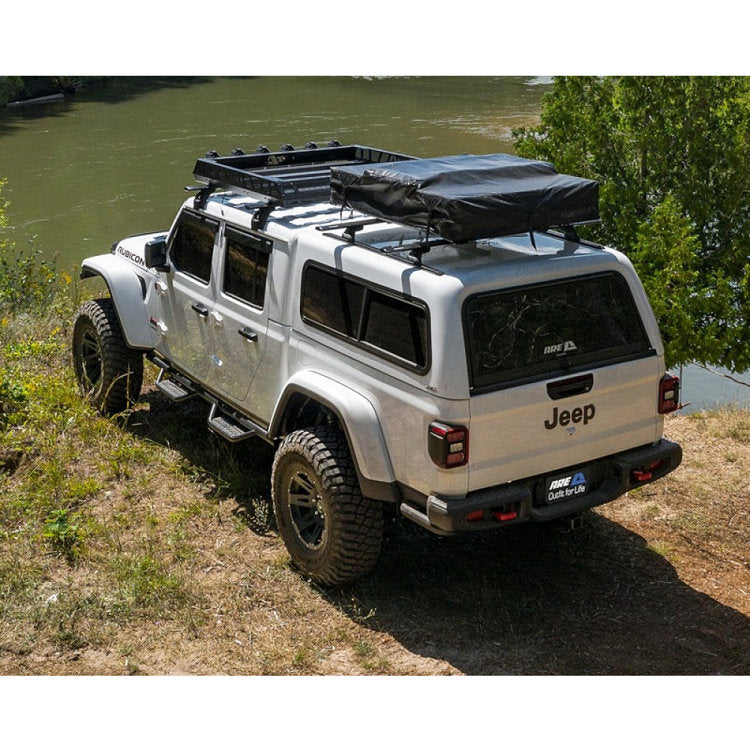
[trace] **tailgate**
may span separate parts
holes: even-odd
[[[477,395],[471,398],[469,482],[471,491],[568,467],[585,465],[589,461],[652,442],[661,435],[662,418],[657,414],[658,386],[662,374],[657,356],[653,356],[594,370],[580,374]],[[590,375],[590,389],[579,394],[575,383],[571,388],[573,395],[560,395],[566,389],[555,390],[555,385],[578,378],[585,385]]]
[[[657,352],[658,341],[651,341],[626,279],[617,272],[609,271],[478,294],[468,298],[463,307],[470,385],[470,485],[475,489],[571,467],[627,449],[650,443],[660,436],[662,420],[658,413],[658,391],[662,361]]]

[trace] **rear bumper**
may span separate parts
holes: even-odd
[[[569,467],[555,473],[574,472],[579,468],[584,468],[592,474],[591,489],[583,496],[550,503],[545,499],[545,481],[549,474],[480,490],[459,498],[427,497],[425,508],[418,508],[413,505],[401,504],[401,511],[403,515],[438,534],[451,534],[462,531],[485,530],[522,522],[551,520],[571,515],[616,499],[631,489],[645,485],[668,474],[680,465],[682,457],[682,449],[678,444],[662,438],[657,443],[610,456],[590,463],[583,467]]]

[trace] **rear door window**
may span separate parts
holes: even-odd
[[[268,240],[226,227],[226,255],[223,285],[224,291],[241,300],[263,309],[270,254],[273,244]]]
[[[358,339],[365,291],[364,285],[346,277],[325,270],[315,266],[308,266],[305,271],[303,286],[303,316],[307,321],[353,339]]]
[[[561,374],[573,370],[602,365],[653,354],[638,312],[625,279],[619,273],[606,273],[593,276],[478,295],[469,298],[464,304],[463,314],[469,372],[473,389],[491,389]]]
[[[219,224],[216,220],[184,210],[170,240],[170,257],[177,271],[183,272],[207,284],[210,280],[212,257],[215,238],[218,230]]]

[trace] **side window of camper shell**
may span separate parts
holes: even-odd
[[[301,311],[304,321],[349,341],[357,346],[419,373],[425,373],[430,366],[428,313],[425,303],[374,286],[362,280],[308,263],[303,274]]]

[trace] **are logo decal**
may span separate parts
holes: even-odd
[[[548,503],[556,502],[587,494],[587,479],[583,470],[569,475],[556,478],[548,482],[546,490],[546,498]]]
[[[543,351],[544,355],[553,354],[558,354],[565,353],[577,350],[576,344],[572,341],[568,340],[557,344],[546,346]]]
[[[581,471],[574,475],[561,478],[555,480],[550,483],[550,490],[559,489],[565,487],[574,487],[580,485],[585,484],[586,480],[584,475]]]

